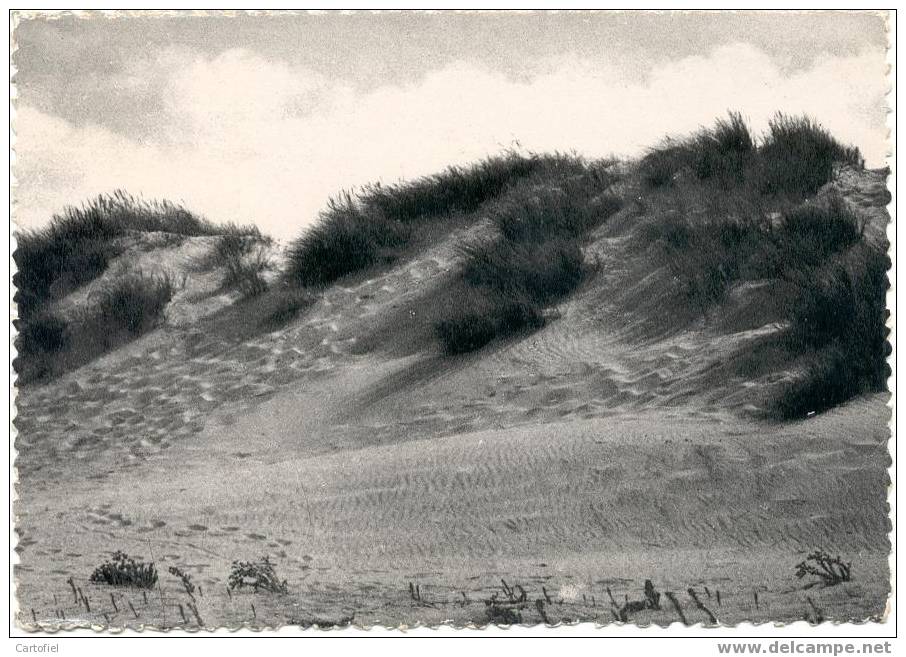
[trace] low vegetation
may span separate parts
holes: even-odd
[[[96,278],[105,271],[110,261],[122,252],[124,245],[116,241],[130,233],[164,232],[183,236],[218,235],[228,231],[255,232],[254,228],[241,228],[217,225],[202,218],[181,206],[168,201],[146,200],[134,197],[119,190],[109,195],[101,195],[78,207],[69,207],[56,216],[43,228],[18,233],[14,258],[18,271],[13,279],[17,289],[15,297],[20,318],[27,321],[49,301],[64,296],[74,289]]]
[[[267,291],[268,285],[263,273],[274,268],[268,249],[273,243],[272,238],[261,234],[259,229],[233,225],[227,225],[212,247],[199,261],[196,266],[200,270],[222,269],[224,273],[221,285],[222,290],[238,290],[243,297],[253,297]]]
[[[357,193],[345,192],[331,200],[315,226],[307,231],[290,246],[287,277],[301,286],[316,287],[326,285],[344,276],[381,264],[393,263],[419,236],[424,225],[447,219],[452,216],[472,213],[501,195],[516,183],[534,177],[546,177],[576,170],[576,159],[559,155],[524,155],[511,152],[501,156],[491,157],[466,167],[451,167],[440,173],[412,181],[389,185],[369,185]]]
[[[768,132],[758,141],[740,113],[730,113],[726,119],[720,119],[710,128],[703,128],[689,138],[669,138],[642,158],[639,168],[643,178],[652,187],[671,186],[685,175],[701,181],[712,181],[723,187],[743,185],[760,194],[805,196],[813,194],[831,179],[834,163],[844,163],[860,168],[865,164],[858,148],[842,145],[821,125],[809,117],[778,114],[769,122]]]
[[[70,311],[66,316],[45,311],[26,321],[16,322],[19,333],[16,345],[19,355],[14,363],[21,383],[25,383],[52,378],[81,365],[106,352],[132,340],[157,326],[174,292],[174,286],[167,274],[148,274],[138,271],[115,279],[91,294],[87,307]]]
[[[890,372],[886,360],[889,355],[886,302],[887,280],[886,273],[891,264],[888,256],[865,244],[858,244],[842,257],[802,274],[798,282],[796,300],[790,315],[789,327],[780,337],[780,342],[791,356],[799,357],[804,372],[796,379],[784,387],[771,404],[772,413],[784,419],[798,418],[830,408],[862,393],[885,390]]]
[[[822,550],[815,550],[796,566],[796,578],[801,579],[807,576],[813,576],[826,586],[831,586],[850,581],[852,576],[852,563],[843,561],[839,556],[834,557]]]
[[[581,283],[587,272],[581,247],[587,233],[619,209],[620,200],[608,191],[615,179],[610,163],[587,164],[578,158],[573,158],[567,174],[560,179],[549,179],[543,184],[526,184],[515,187],[488,210],[499,234],[490,242],[466,246],[462,252],[464,264],[459,276],[449,290],[444,315],[435,322],[435,332],[447,353],[456,354],[479,349],[493,340],[543,326],[549,307],[575,290]]]
[[[149,275],[139,272],[128,274],[93,291],[87,307],[63,312],[55,308],[55,302],[79,287],[96,279],[107,269],[111,261],[129,247],[130,241],[122,239],[134,234],[160,232],[172,237],[224,235],[223,242],[262,238],[256,228],[214,224],[169,201],[143,200],[119,191],[109,195],[101,195],[78,207],[68,207],[41,229],[19,232],[14,259],[18,270],[14,277],[18,318],[15,323],[19,335],[15,344],[19,355],[15,363],[20,383],[50,378],[79,365],[145,332],[157,324],[175,289],[166,275]],[[238,272],[244,286],[250,275]]]
[[[276,573],[274,565],[267,556],[263,556],[259,561],[248,562],[234,561],[228,583],[228,588],[232,590],[250,588],[256,593],[261,591],[284,594],[288,592],[286,580],[281,580]]]
[[[660,245],[684,295],[683,303],[701,315],[722,302],[731,287],[741,282],[775,281],[782,299],[787,328],[773,339],[801,375],[780,390],[768,405],[771,416],[789,419],[824,410],[863,392],[885,389],[888,372],[885,318],[888,259],[881,249],[865,240],[865,223],[840,195],[829,193],[813,196],[832,176],[834,164],[865,165],[857,149],[839,144],[818,123],[806,117],[776,116],[759,145],[738,113],[684,140],[673,140],[646,155],[639,166],[651,193],[648,197],[661,214],[641,232],[644,241]]]
[[[148,274],[138,271],[118,278],[102,289],[88,316],[82,321],[82,325],[95,324],[94,328],[99,332],[104,332],[111,337],[117,333],[124,332],[134,337],[140,335],[154,327],[160,319],[174,292],[173,284],[167,274]]]
[[[112,559],[97,567],[88,580],[94,583],[125,587],[132,587],[142,589],[152,589],[158,581],[158,574],[153,563],[140,562],[130,557],[125,552],[118,551],[113,554]]]

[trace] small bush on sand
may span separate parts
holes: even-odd
[[[138,562],[123,552],[118,551],[113,554],[112,560],[105,562],[96,568],[90,577],[91,583],[105,584],[115,586],[132,587],[143,589],[152,589],[158,580],[158,575],[153,563]]]
[[[461,276],[468,285],[477,288],[486,288],[513,298],[525,297],[539,304],[544,304],[568,294],[581,282],[584,273],[582,252],[575,239],[558,238],[539,244],[525,244],[502,239],[486,245],[468,246],[462,249],[466,261]]]
[[[164,274],[147,274],[140,272],[124,275],[102,290],[96,304],[96,317],[102,330],[124,330],[134,336],[143,333],[155,326],[173,295],[173,287],[168,276]]]
[[[90,295],[87,307],[63,317],[42,313],[27,320],[18,320],[16,325],[20,332],[16,345],[20,353],[14,364],[21,384],[52,378],[82,365],[96,357],[132,340],[155,327],[161,319],[174,291],[169,277],[164,274],[147,274],[135,271],[115,280]]]
[[[774,258],[770,244],[769,227],[765,221],[721,215],[715,218],[696,220],[676,212],[666,213],[658,222],[644,229],[644,239],[659,242],[664,250],[669,264],[683,289],[686,301],[700,311],[721,300],[731,285],[736,281],[749,276],[755,277],[764,272]]]
[[[822,550],[815,550],[796,566],[796,576],[799,580],[808,575],[818,577],[825,586],[832,586],[851,581],[852,562],[843,562],[839,556],[833,557]]]
[[[270,246],[274,240],[268,236],[262,234],[258,228],[253,226],[240,226],[233,224],[227,224],[223,226],[223,233],[217,237],[212,246],[199,260],[196,265],[199,270],[208,270],[219,267],[226,267],[231,263],[242,259],[264,246]]]
[[[524,196],[506,198],[494,211],[492,216],[501,234],[509,241],[538,243],[549,239],[583,235],[604,221],[621,208],[621,199],[611,193],[602,193],[596,196],[587,189],[583,190],[579,181],[553,188],[527,191]]]
[[[234,561],[229,577],[228,584],[230,590],[246,588],[252,588],[255,593],[261,591],[284,594],[288,592],[287,581],[279,578],[272,563],[266,555],[256,562],[246,562]]]

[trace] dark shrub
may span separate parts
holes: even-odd
[[[457,212],[470,213],[487,201],[498,196],[513,182],[543,169],[576,168],[574,160],[565,156],[550,155],[546,156],[526,155],[510,152],[500,156],[487,158],[467,167],[451,167],[440,173],[409,182],[392,185],[375,185],[366,187],[361,196],[364,205],[377,209],[387,217],[405,222],[427,217],[437,217]]]
[[[465,353],[479,349],[495,339],[508,336],[530,328],[538,328],[544,324],[542,308],[528,299],[508,295],[486,287],[477,287],[461,284],[449,301],[444,317],[435,323],[435,333],[448,354]]]
[[[466,260],[456,292],[446,301],[445,316],[435,323],[435,332],[448,353],[461,353],[478,349],[494,339],[508,336],[545,325],[543,307],[568,295],[580,284],[584,276],[583,257],[576,238],[551,240],[540,244],[522,243],[500,239],[490,244],[464,248]]]
[[[95,569],[90,578],[91,583],[105,584],[115,586],[132,587],[143,589],[152,589],[158,580],[158,575],[153,563],[138,562],[121,551],[115,552],[111,561],[107,561]]]
[[[328,284],[342,277],[369,267],[382,261],[392,261],[409,239],[410,228],[399,222],[389,220],[381,213],[364,207],[348,192],[337,198],[331,199],[319,222],[291,244],[289,249],[287,275],[291,281],[304,286],[319,286]]]
[[[864,168],[864,160],[857,148],[841,144],[814,120],[806,116],[796,117],[778,114],[770,121],[768,133],[759,147],[742,115],[731,112],[727,119],[719,119],[712,128],[703,128],[689,138],[668,138],[658,147],[649,151],[640,162],[640,172],[643,180],[653,187],[672,185],[680,172],[687,169],[698,181],[712,180],[722,187],[750,184],[761,193],[775,194],[810,195],[831,180],[834,163],[844,163],[860,168]]]
[[[733,283],[750,275],[760,275],[776,258],[769,245],[771,237],[766,222],[753,218],[738,218],[725,215],[710,219],[702,218],[691,219],[677,212],[669,212],[659,218],[658,222],[645,228],[642,239],[659,243],[666,252],[667,262],[682,286],[687,300],[700,310],[705,309],[720,301]]]
[[[232,256],[224,262],[224,274],[221,285],[223,289],[238,289],[244,298],[256,296],[266,292],[268,285],[262,274],[273,266],[264,248],[260,248],[253,252]]]
[[[643,180],[651,187],[663,187],[672,185],[675,177],[680,170],[689,163],[691,159],[687,144],[668,137],[663,141],[659,147],[649,150],[640,162],[640,173]]]
[[[604,221],[620,208],[622,201],[607,190],[619,178],[612,170],[613,162],[586,163],[579,159],[556,159],[567,174],[559,178],[530,179],[512,187],[509,192],[487,209],[499,232],[499,237],[488,243],[467,246],[462,249],[464,264],[453,294],[446,300],[443,316],[435,322],[435,332],[447,353],[462,353],[480,348],[492,340],[543,326],[545,319],[544,308],[572,293],[581,283],[586,273],[580,244],[589,231]]]
[[[788,193],[804,195],[813,194],[823,185],[831,180],[834,162],[846,163],[859,168],[864,168],[864,160],[857,148],[843,145],[818,123],[809,117],[794,117],[778,113],[770,123],[768,134],[759,150],[759,188],[766,193]]]
[[[620,209],[622,202],[617,196],[606,192],[594,197],[596,190],[580,181],[551,188],[540,188],[502,202],[493,214],[493,218],[503,236],[508,240],[526,242],[542,242],[553,237],[580,236],[598,225]]]
[[[863,243],[853,249],[846,261],[829,264],[800,278],[800,288],[790,319],[789,327],[782,337],[783,344],[792,355],[806,355],[806,373],[783,389],[773,402],[774,412],[784,418],[804,417],[811,412],[822,411],[864,392],[885,390],[890,371],[885,360],[889,354],[886,301],[887,280],[886,272],[890,265],[888,257]]]
[[[155,325],[172,297],[173,288],[167,275],[148,275],[141,273],[127,275],[117,280],[102,291],[96,305],[97,318],[103,326],[112,330],[124,330],[133,335],[141,334]]]
[[[525,244],[502,240],[483,245],[467,247],[463,249],[466,261],[462,274],[463,281],[474,287],[485,287],[513,297],[527,296],[541,304],[561,297],[573,290],[581,281],[583,274],[583,259],[581,250],[575,241],[559,239],[539,244]]]
[[[63,350],[69,343],[69,327],[63,319],[51,313],[42,313],[27,320],[18,322],[17,329],[19,333],[17,346],[19,351],[23,354],[31,355],[41,353],[53,353]]]
[[[247,588],[252,588],[255,593],[262,591],[271,593],[286,594],[288,590],[287,581],[280,579],[275,570],[274,565],[266,555],[256,562],[248,562],[234,561],[231,570],[228,581],[228,588],[231,590]]]
[[[801,259],[805,259],[811,264],[820,264],[832,253],[841,251],[859,241],[863,234],[863,228],[856,215],[843,198],[834,194],[822,204],[805,203],[783,214],[781,229],[793,251],[792,255]]]
[[[718,119],[712,128],[702,128],[693,136],[683,139],[666,139],[659,148],[651,149],[641,160],[640,168],[643,179],[652,187],[661,187],[673,183],[675,175],[686,167],[699,181],[712,179],[725,186],[737,184],[743,180],[756,152],[756,143],[747,124],[739,113],[731,112],[726,119]]]
[[[731,112],[727,119],[718,119],[711,130],[703,130],[694,138],[693,155],[691,165],[694,173],[701,180],[713,178],[725,184],[738,183],[742,181],[746,170],[756,149],[755,141],[747,124],[740,114]]]

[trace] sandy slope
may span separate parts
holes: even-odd
[[[638,599],[648,577],[660,590],[673,592],[689,623],[709,620],[688,589],[721,621],[814,619],[816,606],[826,618],[865,619],[883,615],[887,593],[887,413],[884,396],[864,398],[809,421],[780,425],[744,419],[761,383],[715,374],[725,356],[774,326],[722,332],[704,324],[640,342],[614,291],[637,274],[625,258],[632,207],[596,234],[586,256],[603,264],[594,280],[558,309],[560,318],[535,334],[456,359],[443,358],[429,336],[430,304],[456,267],[456,244],[482,236],[488,225],[461,226],[392,271],[331,287],[303,317],[285,329],[237,340],[218,328],[216,313],[188,324],[172,324],[45,386],[24,388],[19,394],[18,590],[21,622],[70,620],[106,624],[198,625],[177,580],[165,571],[173,564],[191,573],[205,592],[194,601],[205,625],[280,624],[347,619],[366,625],[489,621],[485,600],[500,590],[501,578],[528,591],[522,621],[540,622],[536,599],[550,620],[613,620],[609,597]],[[162,587],[148,597],[137,591],[115,592],[86,582],[93,568],[116,548],[157,562]],[[290,586],[288,596],[226,593],[230,561],[252,559],[269,554]],[[792,575],[796,563],[817,546],[853,560],[854,581],[838,587],[808,587]],[[676,622],[680,614],[665,601],[660,611],[637,613],[632,621]],[[90,611],[74,601],[66,580],[71,576],[92,602]],[[869,208],[880,207],[870,184],[855,181]],[[408,583],[419,586],[421,601],[411,597]]]

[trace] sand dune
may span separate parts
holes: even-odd
[[[887,559],[888,413],[883,395],[864,397],[806,422],[780,424],[757,421],[748,416],[783,371],[763,379],[714,375],[726,358],[778,327],[769,323],[730,331],[707,321],[644,338],[624,299],[657,283],[663,268],[640,282],[627,254],[635,209],[629,206],[596,233],[585,258],[602,263],[594,278],[556,310],[560,317],[534,334],[495,344],[475,355],[443,358],[431,335],[427,300],[437,298],[458,264],[457,244],[486,235],[488,224],[463,225],[384,273],[331,286],[295,323],[239,341],[212,329],[228,297],[209,303],[188,322],[175,322],[46,385],[22,388],[18,398],[17,578],[21,620],[82,623],[182,625],[186,596],[166,567],[180,566],[205,590],[194,602],[206,625],[336,622],[354,616],[356,624],[488,623],[486,600],[506,582],[523,586],[530,597],[523,621],[541,622],[535,599],[554,622],[576,620],[614,621],[608,596],[639,598],[646,578],[677,596],[691,623],[709,619],[687,591],[692,587],[721,622],[798,620],[809,613],[808,595],[828,618],[879,618],[889,593]],[[94,567],[116,548],[156,562],[162,575],[160,591],[115,593],[87,581]],[[270,554],[291,592],[283,597],[226,592],[231,561],[252,559]],[[795,564],[816,547],[853,559],[854,581],[837,587],[806,589],[793,575]],[[844,177],[840,184],[880,218],[881,184],[868,173],[869,183]],[[677,622],[674,608],[639,613],[634,622]],[[212,280],[184,293],[177,303],[210,298]],[[71,597],[70,576],[94,603],[91,612]],[[205,246],[192,237],[178,248],[184,257]]]

